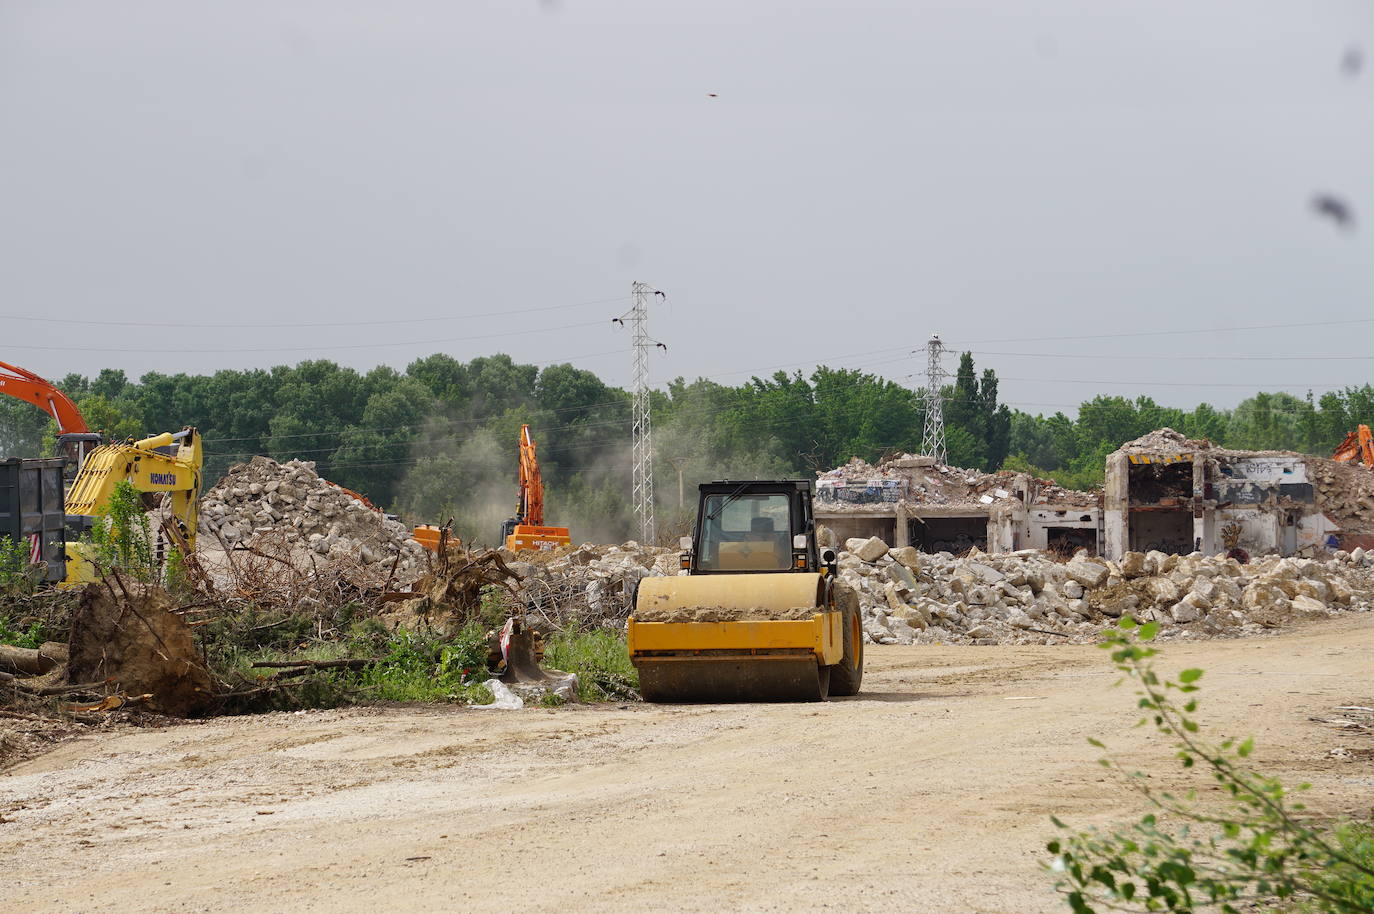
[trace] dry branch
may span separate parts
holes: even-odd
[[[254,662],[251,666],[255,668],[286,669],[344,669],[357,670],[378,662],[384,658],[346,658],[333,660],[266,661]]]

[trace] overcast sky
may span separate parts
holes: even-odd
[[[1295,391],[1367,382],[1374,369],[1374,7],[1367,0],[1127,2],[612,2],[508,0],[249,2],[0,0],[0,357],[51,377],[103,368],[199,372],[328,358],[363,369],[441,351],[462,359],[502,351],[527,362],[570,361],[622,386],[629,383],[628,335],[613,323],[637,278],[669,293],[652,307],[650,332],[670,347],[651,361],[654,381],[705,375],[730,384],[781,365],[861,367],[915,385],[925,357],[909,355],[934,331],[1000,374],[1005,401],[1047,413],[1098,393],[1149,394],[1170,405],[1232,404],[1258,387]],[[1348,232],[1310,210],[1316,193],[1340,195],[1365,223]],[[1081,341],[1036,338],[1190,329],[1208,332]],[[1217,328],[1302,322],[1370,321],[1251,332]],[[1368,57],[1356,76],[1340,67],[1352,47]]]

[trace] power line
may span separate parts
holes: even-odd
[[[602,324],[600,320],[549,327],[539,327],[483,335],[388,342],[373,342],[364,344],[318,345],[287,347],[245,347],[199,348],[175,347],[175,352],[207,354],[292,352],[304,352],[354,350],[473,341],[560,331]],[[73,347],[6,343],[7,348],[55,351],[133,353],[167,353],[168,347],[133,348],[113,347]]]
[[[424,317],[383,319],[359,321],[341,321],[335,320],[311,322],[249,322],[211,323],[189,322],[91,320],[75,318],[57,318],[27,314],[0,314],[0,320],[33,321],[47,324],[56,323],[79,324],[85,326],[111,326],[208,329],[354,327],[426,323],[543,312],[599,305],[627,300],[627,296],[613,297],[559,305]]]
[[[1159,361],[1164,360],[1213,361],[1275,361],[1342,360],[1359,361],[1374,360],[1374,355],[1356,355],[1344,356],[1330,355],[1264,356],[1188,355],[1166,354],[1132,355],[1106,354],[1001,352],[991,351],[968,350],[972,355],[989,356],[1048,358],[1063,359],[1133,360]]]
[[[1262,390],[1268,382],[1245,383],[1239,382],[1219,382],[1189,381],[1185,382],[1165,381],[1137,381],[1094,379],[1066,379],[1005,377],[999,374],[998,381],[1014,381],[1030,383],[1054,383],[1093,384],[1146,387],[1154,386],[1197,387],[1219,387],[1256,389],[1262,392],[1280,392],[1289,388],[1318,389],[1336,389],[1352,386],[1348,383],[1286,383],[1275,386],[1266,391]]]
[[[1030,338],[997,338],[966,341],[958,345],[972,345],[992,343],[1057,341],[1070,341],[1104,339],[1129,338],[1173,335],[1214,334],[1237,331],[1253,331],[1275,329],[1293,329],[1311,327],[1352,325],[1374,323],[1374,318],[1325,321],[1308,321],[1296,323],[1287,323],[1169,330],[1136,331],[1120,333],[1094,334],[1067,336],[1054,336]]]

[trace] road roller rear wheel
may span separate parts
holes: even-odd
[[[852,696],[860,691],[863,674],[864,658],[864,648],[861,618],[857,593],[845,585],[836,585],[836,604],[842,612],[841,622],[843,629],[843,654],[839,663],[831,667],[830,694],[837,696]]]

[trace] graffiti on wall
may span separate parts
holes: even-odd
[[[902,480],[896,479],[875,478],[867,480],[848,480],[822,479],[817,481],[817,502],[824,503],[865,504],[896,503],[905,495],[905,485]]]

